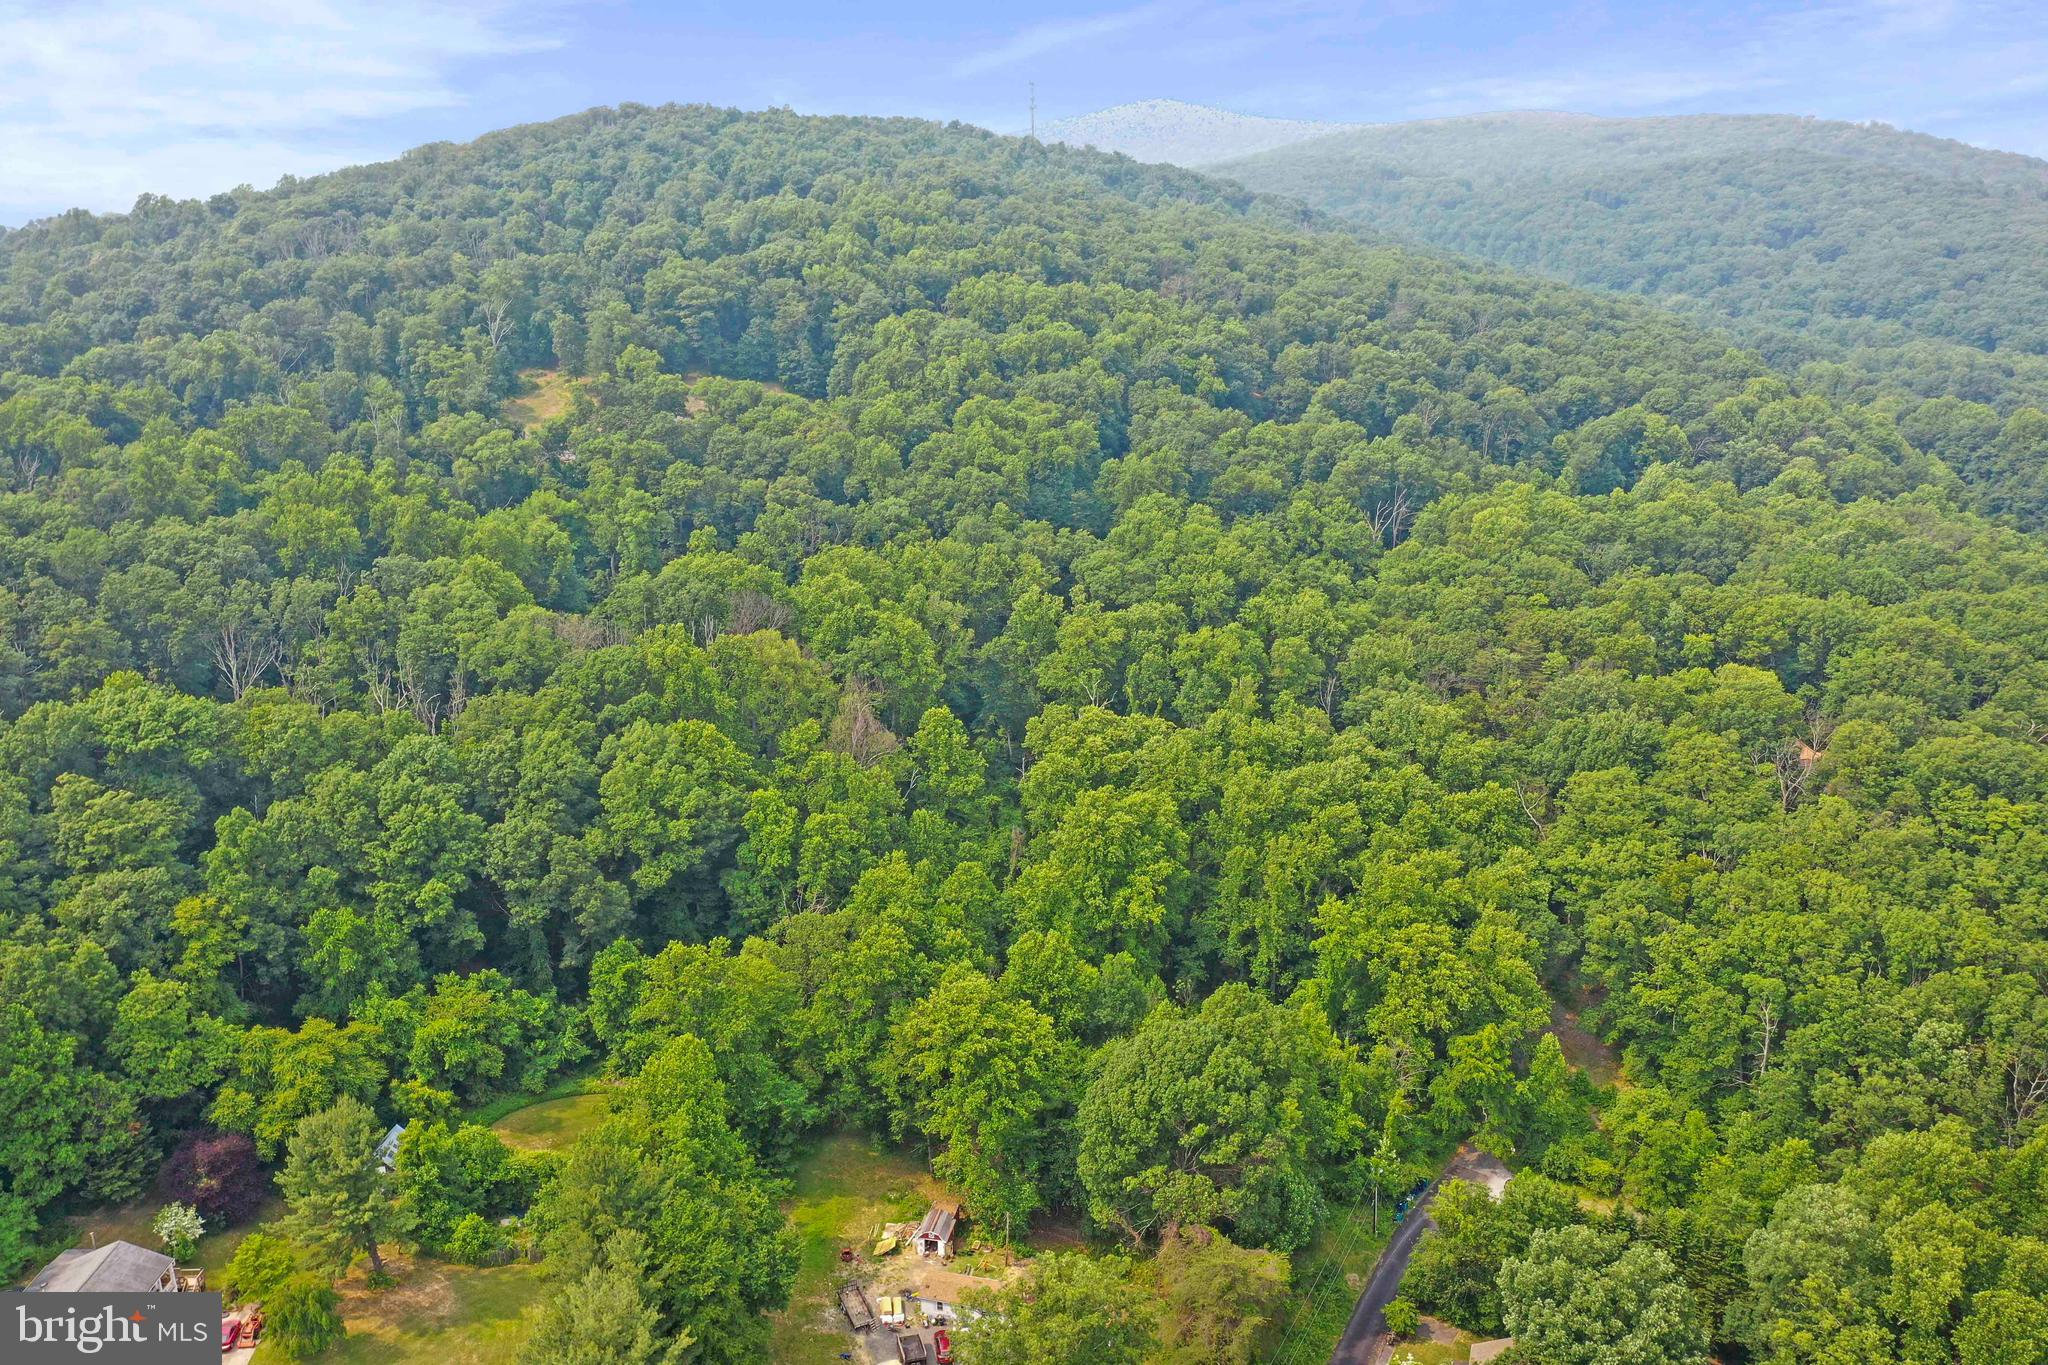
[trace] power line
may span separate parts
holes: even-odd
[[[1297,1316],[1276,1347],[1273,1358],[1275,1365],[1291,1365],[1308,1340],[1305,1334],[1331,1284],[1346,1275],[1345,1266],[1355,1252],[1364,1233],[1363,1222],[1354,1216],[1349,1236],[1341,1235],[1333,1244],[1331,1256],[1312,1279],[1312,1287],[1305,1292],[1306,1310]]]

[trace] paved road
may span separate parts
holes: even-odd
[[[1435,1225],[1425,1212],[1437,1189],[1434,1182],[1412,1207],[1380,1258],[1331,1357],[1331,1365],[1378,1365],[1389,1340],[1383,1316],[1384,1308],[1397,1294],[1414,1248],[1422,1233]]]

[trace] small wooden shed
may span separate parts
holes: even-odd
[[[954,1237],[958,1220],[958,1205],[934,1204],[929,1209],[912,1236],[911,1242],[920,1256],[946,1258],[952,1256]]]

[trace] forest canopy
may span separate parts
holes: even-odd
[[[1471,1136],[1525,1167],[1528,1195],[1446,1217],[1429,1300],[1468,1326],[1568,1330],[1530,1305],[1544,1288],[1605,1265],[1669,1338],[1817,1365],[1851,1332],[1862,1360],[1991,1362],[2048,1309],[2048,546],[1982,514],[1959,470],[2041,451],[2048,421],[1956,414],[1934,437],[1912,409],[1809,383],[1649,306],[1357,240],[1195,174],[926,123],[627,106],[279,187],[52,220],[0,238],[0,1261],[25,1263],[63,1210],[135,1193],[185,1134],[222,1129],[283,1168],[341,1127],[413,1120],[397,1213],[424,1246],[529,1203],[555,1279],[544,1342],[615,1320],[719,1362],[750,1359],[795,1267],[773,1184],[802,1136],[838,1125],[917,1138],[987,1227],[1066,1211],[1141,1256],[1201,1225],[1245,1249],[1296,1251],[1333,1206],[1404,1187],[1423,1156]],[[556,1169],[490,1163],[451,1120],[590,1061],[623,1080],[611,1116]],[[1139,1314],[1103,1262],[1049,1258],[1042,1283],[1123,1331]],[[1562,1056],[1552,1018],[1568,1008],[1626,1060],[1627,1087],[1596,1089]],[[1042,1325],[1020,1307],[984,1359],[1028,1358]],[[507,406],[538,373],[563,400],[555,416]]]

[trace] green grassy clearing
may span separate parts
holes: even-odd
[[[325,1365],[507,1365],[530,1334],[538,1305],[543,1267],[523,1262],[485,1269],[412,1259],[394,1251],[385,1261],[399,1283],[374,1293],[366,1288],[361,1265],[339,1284],[347,1340],[316,1358]],[[252,1365],[283,1365],[283,1357],[269,1347],[260,1345]]]
[[[794,1171],[792,1197],[785,1206],[801,1240],[801,1260],[787,1308],[772,1317],[769,1359],[780,1365],[834,1365],[853,1342],[837,1307],[840,1248],[869,1242],[878,1224],[918,1217],[931,1199],[944,1191],[919,1160],[861,1134],[836,1134],[823,1139],[805,1155]]]
[[[505,401],[501,410],[503,415],[523,427],[531,427],[566,413],[570,406],[574,389],[581,381],[556,369],[531,369],[520,372],[520,392]]]
[[[545,1150],[565,1148],[597,1124],[606,1112],[608,1096],[601,1088],[529,1103],[499,1118],[489,1126],[510,1146],[522,1150]]]
[[[1397,1343],[1389,1365],[1463,1365],[1468,1362],[1472,1337],[1461,1333],[1452,1341],[1414,1341]]]
[[[503,1095],[475,1106],[463,1114],[462,1121],[493,1127],[501,1120],[518,1111],[546,1102],[600,1091],[608,1082],[591,1072],[563,1078],[542,1092]]]

